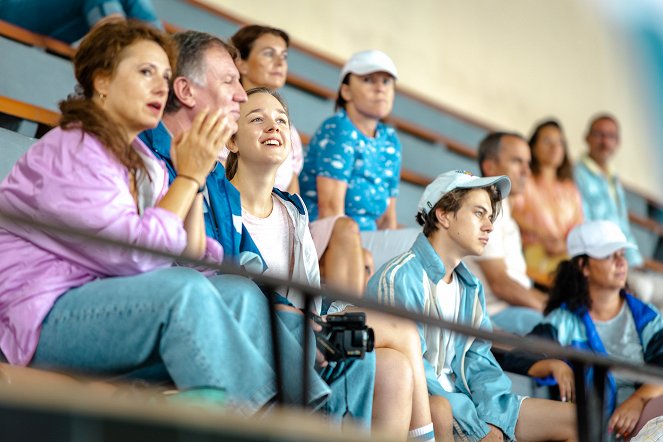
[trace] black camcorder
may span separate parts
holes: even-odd
[[[320,332],[316,332],[316,342],[317,346],[327,361],[338,361],[348,359],[363,359],[366,352],[371,352],[374,348],[374,333],[372,328],[366,326],[365,313],[361,312],[349,312],[337,315],[328,315],[325,321],[318,317],[314,317],[315,322],[321,325],[322,329]]]

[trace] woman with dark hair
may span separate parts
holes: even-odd
[[[572,170],[565,138],[560,124],[554,120],[546,120],[536,127],[529,141],[532,157],[531,169],[533,174],[532,179],[528,180],[523,195],[514,201],[512,213],[521,230],[525,258],[527,265],[527,273],[534,282],[542,288],[550,287],[552,283],[552,275],[559,262],[566,258],[565,240],[569,231],[583,220],[582,204],[580,194],[573,180]]]
[[[179,390],[194,389],[210,399],[233,402],[240,413],[252,415],[275,396],[275,377],[271,364],[271,337],[255,325],[267,318],[267,308],[257,311],[265,297],[249,279],[232,276],[205,276],[194,269],[172,266],[172,259],[138,250],[108,245],[3,219],[0,223],[0,351],[10,363],[109,376],[163,373],[159,380],[173,381]],[[61,102],[61,124],[44,136],[18,161],[0,187],[0,211],[65,226],[84,233],[176,255],[219,262],[224,254],[219,244],[205,236],[201,187],[232,131],[226,115],[204,112],[198,115],[190,128],[172,144],[172,157],[178,174],[169,188],[165,167],[136,136],[159,123],[166,103],[175,55],[170,39],[159,31],[138,22],[117,21],[98,26],[82,42],[73,61],[80,94]],[[250,316],[241,316],[239,310],[252,308]]]
[[[358,293],[362,292],[368,277],[366,267],[372,272],[371,258],[362,248],[356,224],[349,218],[334,219],[329,222],[314,223],[311,228],[322,275],[323,280],[343,289]],[[280,29],[259,25],[250,25],[242,28],[232,36],[231,41],[240,53],[240,59],[235,62],[241,75],[241,82],[245,89],[261,87],[277,90],[284,86],[288,69],[287,55],[290,40],[288,34]],[[292,194],[301,193],[298,180],[303,164],[303,151],[300,137],[292,123],[290,129],[291,138],[290,153],[277,171],[274,187]],[[225,161],[226,149],[220,159]]]
[[[617,225],[609,221],[591,221],[575,227],[568,236],[567,243],[570,260],[561,261],[550,295],[543,322],[535,327],[529,335],[553,340],[564,346],[570,346],[620,358],[638,364],[646,363],[663,366],[663,318],[654,306],[641,302],[624,289],[628,271],[628,264],[624,256],[625,249],[633,248]],[[644,421],[663,413],[663,386],[654,384],[640,384],[610,373],[606,387],[607,415],[607,431],[623,437],[633,434],[641,415],[646,417]],[[565,361],[517,353],[506,358],[505,369],[539,378],[548,378],[559,386],[561,401],[575,401],[574,375],[571,366]]]
[[[241,76],[240,80],[245,90],[260,87],[277,90],[284,86],[287,78],[289,37],[285,31],[271,27],[259,25],[249,25],[242,28],[231,37],[231,41],[234,47],[238,49],[239,55],[236,64]],[[275,182],[275,187],[291,194],[299,193],[299,184],[298,179],[303,163],[303,151],[301,139],[295,127],[291,125],[290,135],[291,139],[289,155],[278,169]],[[220,160],[224,162],[229,150],[224,149]]]

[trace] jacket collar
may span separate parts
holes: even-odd
[[[162,157],[166,159],[170,160],[170,151],[172,138],[168,130],[162,121],[153,129],[144,131],[142,135],[143,135],[147,145],[148,145]]]
[[[414,243],[412,249],[421,260],[422,265],[429,278],[436,284],[443,278],[446,273],[444,264],[428,239],[423,233],[420,233]],[[475,278],[462,261],[458,265],[454,270],[463,282],[464,287],[472,286],[476,286]]]
[[[607,177],[609,179],[616,179],[617,175],[615,169],[609,163],[607,174],[603,171],[595,161],[586,153],[581,158],[582,163],[586,166],[589,171],[596,175]]]
[[[274,186],[272,193],[278,196],[281,200],[289,202],[294,205],[297,209],[300,215],[305,215],[306,211],[304,205],[302,201],[298,196],[287,193],[289,192],[282,191],[275,187]]]

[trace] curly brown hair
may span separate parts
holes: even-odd
[[[62,129],[81,128],[84,132],[94,135],[129,171],[146,170],[141,158],[127,143],[123,129],[113,122],[106,112],[93,101],[95,78],[99,75],[111,75],[115,72],[123,51],[136,42],[145,40],[154,42],[164,49],[173,68],[176,62],[176,51],[172,42],[166,34],[142,22],[130,20],[119,20],[108,22],[93,29],[82,41],[74,57],[74,69],[77,82],[77,93],[60,102],[59,107],[62,114],[59,124]]]

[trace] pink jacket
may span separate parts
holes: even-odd
[[[140,215],[129,189],[129,175],[127,169],[116,160],[95,137],[78,130],[64,130],[57,128],[48,133],[21,158],[0,185],[0,211],[31,217],[37,220],[63,223],[86,232],[180,255],[186,245],[186,234],[181,220],[171,212],[151,206],[163,197],[168,187],[168,177],[164,167],[137,138],[132,145],[152,167],[165,172],[151,182],[154,199]],[[10,362],[19,365],[28,365],[37,347],[41,324],[58,297],[70,289],[103,277],[133,275],[172,265],[170,260],[130,250],[122,250],[16,224],[0,219],[0,348]],[[223,255],[222,247],[208,237],[206,259],[220,262]]]

